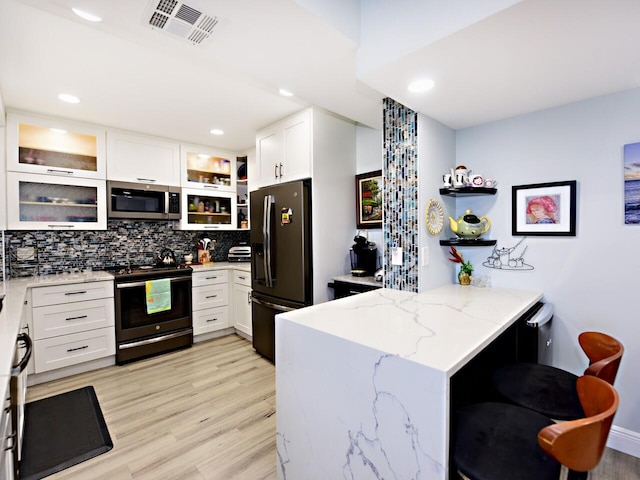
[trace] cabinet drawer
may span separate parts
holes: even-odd
[[[193,273],[192,278],[192,286],[195,287],[206,285],[210,285],[217,284],[227,283],[229,278],[229,274],[227,270],[212,270],[210,271]]]
[[[212,308],[193,312],[193,325],[194,335],[197,335],[222,329],[229,327],[229,308],[225,306],[225,307]]]
[[[32,298],[33,306],[36,307],[49,305],[66,304],[70,302],[75,302],[105,298],[110,297],[112,298],[114,289],[112,281],[101,281],[97,282],[92,282],[32,288]]]
[[[114,325],[114,305],[112,297],[95,300],[39,307],[33,308],[33,327],[35,340],[102,328]]]
[[[35,374],[89,361],[115,354],[115,332],[113,327],[106,328],[72,334],[60,337],[49,338],[35,341]]]
[[[194,311],[216,307],[226,305],[228,304],[228,286],[226,283],[217,285],[198,287],[193,289],[192,302],[192,310]]]
[[[234,270],[233,273],[233,279],[234,283],[235,283],[251,287],[251,276],[250,272],[249,272]]]

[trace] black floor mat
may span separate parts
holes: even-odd
[[[94,388],[90,386],[25,404],[25,420],[22,456],[20,463],[20,480],[37,480],[109,451],[113,446]]]

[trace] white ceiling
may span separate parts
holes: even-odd
[[[185,0],[187,4],[220,19],[210,38],[195,46],[171,34],[152,29],[142,21],[150,0],[0,0],[0,92],[6,108],[32,111],[238,151],[252,148],[257,130],[308,105],[316,105],[373,128],[381,128],[381,99],[387,96],[457,129],[640,86],[640,0],[449,0],[446,10],[438,0],[286,0]],[[437,81],[434,90],[422,96],[406,92],[407,83],[424,74]],[[103,21],[94,25],[71,14],[71,5],[102,16]],[[78,106],[61,103],[56,96],[61,92],[73,93],[83,100]],[[296,94],[288,99],[276,93],[281,86]],[[213,128],[224,129],[224,135],[216,138],[208,132]]]

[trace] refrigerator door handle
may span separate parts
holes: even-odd
[[[263,260],[264,264],[265,280],[267,287],[273,288],[273,281],[271,267],[271,220],[272,198],[271,194],[264,197],[263,210],[263,228],[264,250],[264,256]]]
[[[262,300],[259,299],[252,295],[251,300],[252,302],[257,304],[271,308],[278,311],[284,312],[288,312],[296,310],[295,308],[285,306],[266,301]]]

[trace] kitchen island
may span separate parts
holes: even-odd
[[[518,319],[525,317],[542,297],[542,292],[451,285],[418,294],[387,289],[381,289],[278,315],[276,319],[276,365],[278,478],[333,479],[401,478],[449,479],[449,443],[450,411],[467,402],[475,400],[481,390],[475,382],[485,382],[493,365],[517,360]]]

